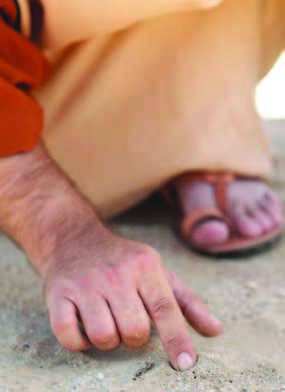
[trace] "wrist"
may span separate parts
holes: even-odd
[[[21,246],[38,272],[43,275],[47,263],[65,243],[71,244],[74,238],[91,226],[99,232],[103,232],[104,228],[91,204],[80,194],[68,179],[52,161],[40,145],[31,152],[3,159],[0,162],[0,220],[1,228]]]
[[[65,259],[74,257],[73,252],[74,244],[87,238],[87,233],[95,233],[97,238],[102,237],[107,230],[99,220],[93,207],[78,194],[75,192],[66,193],[48,199],[43,207],[42,207],[27,220],[24,215],[19,225],[22,229],[18,230],[17,236],[16,240],[26,253],[29,259],[41,276],[44,277],[51,263],[60,263],[67,260]]]

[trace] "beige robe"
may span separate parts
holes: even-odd
[[[45,110],[44,141],[52,157],[77,185],[81,192],[93,202],[102,216],[110,218],[137,203],[179,174],[191,171],[232,171],[240,175],[267,177],[270,173],[270,154],[262,125],[254,111],[253,93],[256,83],[270,68],[284,47],[285,39],[285,0],[225,0],[223,4],[207,11],[191,12],[186,0],[153,0],[149,1],[115,0],[43,0],[45,23],[41,45],[54,63],[54,72],[49,82],[34,94]],[[24,29],[29,35],[29,19],[27,11],[23,17]],[[223,99],[216,100],[220,88],[225,92]],[[225,119],[221,127],[220,116]],[[25,0],[20,0],[24,8]]]

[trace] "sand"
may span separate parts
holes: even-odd
[[[225,323],[225,332],[221,337],[213,339],[202,338],[193,332],[193,339],[200,360],[193,370],[182,374],[170,369],[155,331],[148,346],[139,351],[131,351],[123,348],[113,353],[102,353],[96,350],[83,354],[68,353],[60,347],[49,328],[48,315],[42,297],[42,285],[40,280],[29,266],[25,257],[5,236],[0,236],[0,321],[1,325],[0,340],[0,392],[24,391],[31,392],[44,392],[48,391],[71,392],[112,391],[116,392],[147,391],[267,391],[285,391],[285,267],[284,260],[285,246],[284,241],[273,251],[251,259],[215,261],[195,255],[182,244],[174,232],[174,221],[164,206],[155,199],[119,219],[114,224],[115,229],[128,236],[150,244],[160,251],[165,262],[205,299],[210,309]],[[272,181],[275,188],[285,198],[285,150],[285,136],[281,131],[285,124],[275,122],[270,124],[276,171]]]

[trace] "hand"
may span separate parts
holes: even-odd
[[[122,341],[127,347],[136,348],[146,345],[150,335],[150,324],[149,317],[153,320],[172,366],[176,369],[183,371],[192,367],[197,360],[186,325],[184,317],[201,335],[214,336],[220,333],[222,328],[220,322],[210,315],[199,298],[172,273],[165,268],[157,252],[148,246],[122,238],[102,229],[100,235],[90,226],[83,233],[59,250],[50,258],[45,279],[45,290],[46,300],[49,311],[52,330],[63,347],[72,351],[87,350],[93,345],[102,350],[112,350],[117,348]],[[78,324],[79,320],[84,325],[85,333],[81,332]]]

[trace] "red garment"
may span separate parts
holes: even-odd
[[[44,58],[40,50],[31,42],[14,29],[13,26],[16,21],[17,15],[17,10],[13,0],[0,0],[0,17],[0,35],[1,39],[0,44],[0,157],[27,151],[33,148],[36,144],[39,138],[43,125],[43,111],[29,94],[30,89],[38,87],[47,77],[49,73],[49,67],[48,63]]]

